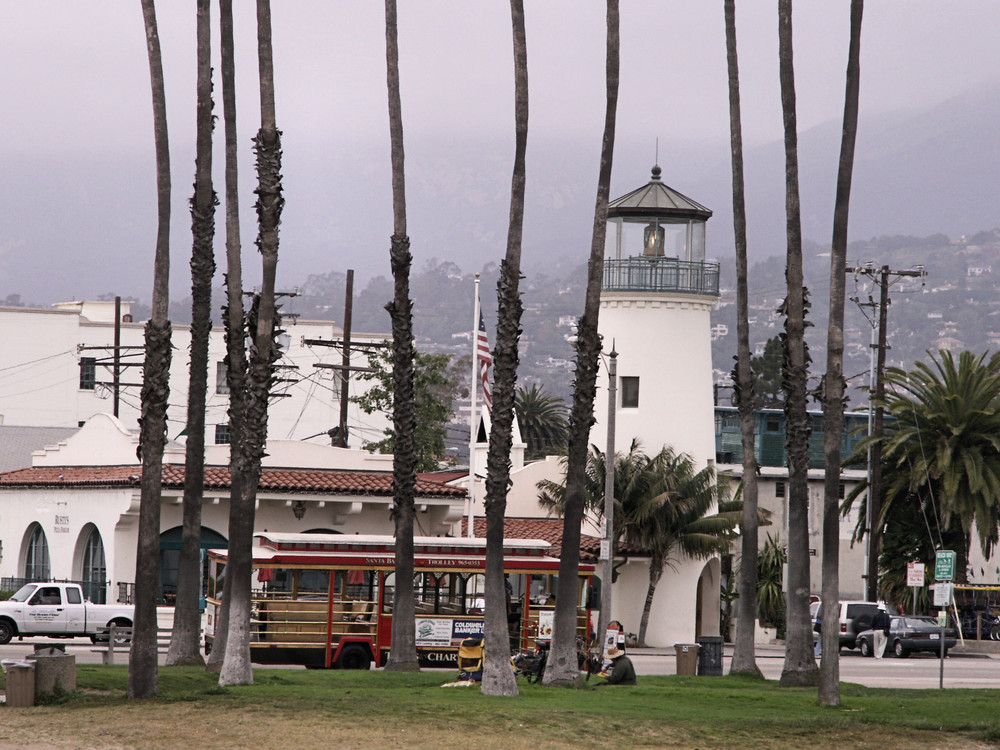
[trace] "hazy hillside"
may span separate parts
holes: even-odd
[[[0,235],[0,297],[19,293],[24,301],[41,304],[108,293],[148,299],[155,223],[153,163],[151,153],[68,153],[40,162],[5,152],[0,194],[12,219]],[[852,238],[942,233],[951,237],[997,226],[1000,201],[1000,88],[993,87],[962,95],[929,110],[874,119],[861,116],[850,225]],[[387,144],[328,144],[303,141],[290,123],[285,133],[285,192],[279,284],[288,290],[311,277],[355,268],[361,286],[372,276],[387,275],[391,217]],[[499,261],[504,251],[509,197],[511,144],[473,141],[407,142],[408,227],[417,270],[433,260],[458,263],[467,273]],[[524,249],[525,265],[583,261],[589,249],[600,144],[529,138]],[[716,211],[708,229],[709,253],[728,264],[732,256],[731,189],[728,142],[677,143],[661,132],[659,157],[667,183]],[[759,260],[784,251],[783,153],[779,142],[746,152],[750,253]],[[835,121],[799,134],[804,236],[822,245],[829,243],[840,123]],[[193,155],[173,153],[173,296],[179,299],[187,294],[190,239],[188,208]],[[620,133],[615,155],[614,196],[645,183],[654,157],[654,134]],[[247,287],[257,283],[252,202],[253,174],[247,162],[241,171]],[[308,183],[302,178],[305,164],[321,166],[319,183]],[[105,220],[109,204],[115,221]]]

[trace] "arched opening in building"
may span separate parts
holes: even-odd
[[[81,584],[85,598],[94,603],[107,603],[107,589],[108,585],[105,549],[100,532],[94,524],[88,523],[83,528],[78,539],[76,552],[74,556],[74,574]]]
[[[48,543],[47,538],[40,524],[36,523],[31,524],[26,533],[22,548],[22,555],[23,563],[21,567],[24,578],[28,581],[46,581],[51,579],[51,568]]]
[[[162,532],[160,536],[160,565],[157,601],[163,604],[173,605],[176,600],[183,527],[177,526]],[[228,549],[228,540],[210,527],[203,526],[201,530],[200,552],[201,556],[201,597],[207,592],[208,574],[208,566],[207,549]]]

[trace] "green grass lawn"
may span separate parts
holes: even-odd
[[[551,748],[778,748],[839,747],[862,748],[972,748],[1000,746],[1000,690],[901,690],[842,686],[843,706],[833,709],[816,706],[816,689],[785,689],[772,682],[729,677],[641,677],[639,686],[581,690],[544,688],[519,682],[520,698],[492,698],[481,695],[477,688],[440,688],[452,672],[396,673],[257,669],[253,686],[218,689],[216,677],[198,668],[160,668],[160,698],[140,703],[125,700],[126,666],[79,665],[77,693],[60,702],[31,709],[0,710],[0,748],[229,748],[266,743],[277,748],[492,748],[543,750]]]

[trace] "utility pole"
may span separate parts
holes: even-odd
[[[861,307],[877,305],[879,310],[877,327],[876,362],[874,377],[869,385],[870,413],[874,403],[874,418],[869,421],[869,436],[874,438],[869,451],[868,486],[866,513],[866,524],[867,534],[865,588],[867,601],[878,600],[878,558],[881,535],[881,529],[877,521],[881,513],[881,470],[882,450],[881,439],[884,423],[884,373],[886,351],[889,347],[887,343],[887,313],[890,302],[888,289],[892,283],[906,277],[924,278],[927,274],[922,266],[907,270],[892,270],[886,265],[876,269],[871,263],[861,267],[849,267],[844,271],[860,276],[866,276],[879,286],[880,294],[878,304],[869,298],[869,304],[861,303],[854,299]]]
[[[344,368],[342,372],[340,401],[339,446],[343,448],[348,448],[347,424],[349,389],[348,367],[350,366],[350,343],[352,320],[354,270],[350,268],[347,272],[343,334],[342,364]]]

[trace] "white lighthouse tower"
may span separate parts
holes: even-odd
[[[719,295],[719,262],[705,259],[706,222],[713,212],[661,182],[660,166],[654,166],[649,183],[609,203],[607,244],[599,321],[605,355],[613,348],[617,352],[616,451],[627,450],[633,438],[639,438],[648,456],[667,446],[692,456],[700,470],[715,457],[710,321],[710,313]],[[594,406],[598,422],[591,431],[591,443],[605,447],[607,408],[599,402]],[[599,393],[607,393],[607,370],[602,367],[598,379]]]
[[[692,457],[699,471],[714,461],[715,451],[711,352],[710,313],[719,294],[719,263],[705,259],[705,227],[713,212],[662,183],[660,166],[654,166],[649,183],[609,203],[607,245],[600,305],[599,327],[605,356],[616,351],[615,451],[624,452],[636,437],[647,455],[653,456],[666,446]],[[670,569],[660,580],[650,612],[647,643],[661,647],[703,638],[714,639],[719,649],[721,559],[691,560],[678,550]],[[650,561],[641,555],[619,556],[613,562],[614,597],[610,616],[635,629],[646,597]],[[597,399],[591,443],[606,448],[609,404],[600,402],[600,394],[608,395],[608,368],[599,369]]]

